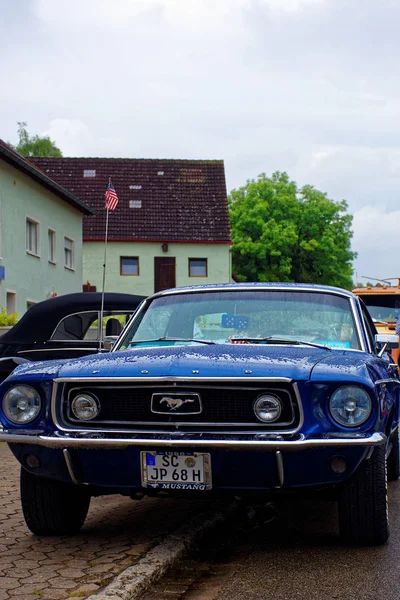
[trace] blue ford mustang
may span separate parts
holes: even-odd
[[[381,544],[388,538],[387,481],[399,477],[399,380],[397,368],[377,338],[374,324],[359,298],[344,290],[322,286],[286,284],[228,284],[180,288],[161,292],[145,300],[128,323],[109,354],[99,354],[78,359],[29,363],[18,367],[0,387],[0,441],[6,441],[21,464],[21,499],[26,523],[33,533],[47,535],[77,532],[85,520],[91,496],[114,493],[136,496],[140,494],[214,494],[222,492],[240,495],[305,487],[329,489],[338,501],[340,533],[346,540],[361,544]]]

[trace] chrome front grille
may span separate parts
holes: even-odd
[[[121,429],[141,429],[150,427],[156,430],[165,430],[188,429],[192,430],[231,428],[240,431],[248,428],[266,430],[292,431],[298,428],[301,417],[301,407],[293,386],[290,382],[269,383],[259,382],[231,383],[211,382],[167,382],[129,383],[115,381],[111,383],[67,382],[62,386],[61,420],[68,428]],[[189,399],[198,395],[201,400],[201,411],[194,414],[182,414],[165,406],[165,413],[152,411],[152,396],[161,394],[171,398],[187,395]],[[256,417],[252,406],[259,396],[271,391],[282,400],[283,410],[279,420],[271,424],[262,423]],[[72,400],[79,393],[93,394],[99,399],[101,410],[97,418],[86,422],[77,420],[72,414],[70,408]]]

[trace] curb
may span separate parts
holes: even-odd
[[[136,564],[126,569],[101,591],[88,597],[87,600],[136,600],[152,585],[164,575],[168,569],[181,559],[194,545],[205,534],[226,520],[229,514],[233,512],[236,507],[235,502],[222,512],[212,513],[203,513],[196,517],[167,536],[165,540],[151,550]]]

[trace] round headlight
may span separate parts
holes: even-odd
[[[39,392],[34,388],[28,385],[16,385],[8,390],[3,397],[2,406],[5,416],[12,422],[16,424],[26,424],[31,422],[36,419],[40,412],[41,408],[41,398]]]
[[[366,421],[369,417],[371,413],[372,407],[371,399],[369,395],[363,388],[357,386],[350,385],[341,387],[334,392],[330,398],[329,407],[332,416],[337,423],[346,427],[357,427]]]
[[[78,394],[72,401],[71,405],[71,409],[73,414],[77,419],[86,421],[91,420],[97,417],[100,411],[100,405],[96,397],[88,394]]]
[[[258,397],[254,404],[254,411],[256,416],[260,421],[265,422],[269,422],[271,423],[275,421],[280,417],[282,410],[282,402],[276,395],[269,394]]]

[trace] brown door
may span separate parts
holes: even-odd
[[[176,286],[175,272],[175,257],[155,257],[154,262],[155,277],[154,280],[154,291],[157,292],[165,289],[172,288]]]

